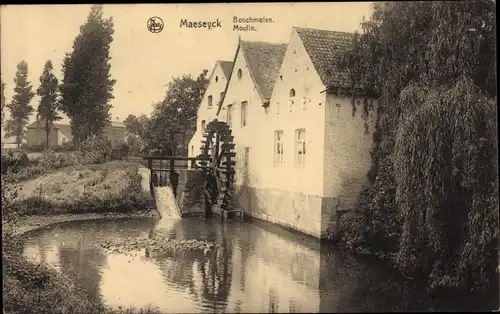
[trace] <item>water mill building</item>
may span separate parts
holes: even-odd
[[[332,64],[335,57],[351,45],[351,33],[294,27],[287,43],[280,44],[239,40],[233,61],[217,61],[209,79],[209,83],[198,110],[196,131],[189,144],[189,157],[196,157],[200,152],[200,144],[207,124],[214,119],[225,122],[231,127],[236,153],[234,203],[247,215],[297,230],[319,238],[330,228],[334,227],[338,211],[352,208],[367,180],[367,176],[371,163],[370,153],[375,119],[373,112],[367,119],[367,126],[360,114],[353,115],[352,97],[345,92],[347,85],[346,75],[335,70]],[[355,107],[361,107],[361,100],[356,100]]]

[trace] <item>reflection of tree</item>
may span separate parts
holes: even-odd
[[[388,266],[373,258],[365,258],[345,253],[339,250],[332,250],[326,247],[322,248],[320,288],[320,312],[343,312],[347,311],[362,312],[374,312],[429,311],[434,306],[433,302],[427,294],[422,291],[414,284],[401,280]],[[335,294],[335,298],[330,297]]]
[[[100,270],[106,261],[106,255],[99,249],[95,249],[85,248],[85,238],[83,236],[75,247],[59,247],[60,264],[61,272],[73,279],[76,284],[86,290],[89,297],[90,298],[96,301],[100,301],[100,290],[101,272]]]

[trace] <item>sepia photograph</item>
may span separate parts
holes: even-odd
[[[146,4],[9,4],[0,6],[1,106],[1,155],[3,314],[40,314],[279,313],[500,312],[500,274],[496,24],[496,0],[445,1],[164,3]]]

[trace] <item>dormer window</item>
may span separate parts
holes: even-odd
[[[291,98],[295,97],[295,93],[296,94],[294,89],[291,89],[289,93],[289,97]]]
[[[213,99],[212,95],[209,95],[208,98],[208,108],[211,108],[212,107],[212,103]]]
[[[240,69],[238,69],[237,74],[238,79],[241,79],[242,77],[242,70]]]

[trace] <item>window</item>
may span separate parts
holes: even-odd
[[[204,132],[206,129],[206,122],[207,121],[203,120],[201,122],[201,130]]]
[[[218,76],[215,77],[215,82],[218,82]]]
[[[249,164],[249,152],[250,148],[249,147],[245,147],[244,150],[244,166],[245,170],[248,170]]]
[[[232,126],[232,113],[233,105],[231,104],[227,106],[227,123],[231,128]]]
[[[241,79],[242,77],[242,70],[240,69],[238,69],[237,74],[238,79]]]
[[[247,102],[245,101],[241,103],[241,127],[245,127],[247,124]]]
[[[289,93],[289,98],[290,96],[289,103],[289,112],[292,112],[292,109],[293,107],[295,94],[296,94],[294,89],[291,89]]]
[[[191,156],[194,156],[194,147],[192,144],[191,149]]]
[[[296,157],[295,162],[296,160],[296,165],[304,165],[305,163],[306,146],[305,137],[305,130],[303,129],[297,129],[296,132]]]
[[[275,165],[278,165],[283,163],[283,131],[275,131],[275,141],[274,150],[275,156],[274,161]]]
[[[208,107],[211,108],[212,106],[212,95],[209,95],[208,98]]]

